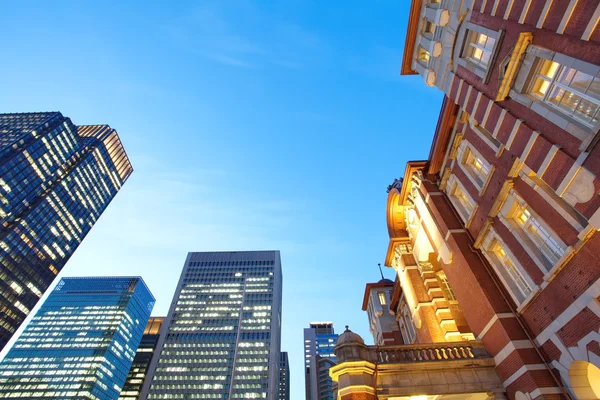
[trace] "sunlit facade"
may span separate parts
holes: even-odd
[[[4,347],[71,256],[110,202],[133,171],[116,131],[106,125],[88,126],[76,126],[59,112],[46,113],[0,114],[0,350]]]
[[[335,332],[332,322],[311,322],[310,327],[304,329],[305,377],[305,388],[306,400],[328,400],[333,399],[332,384],[331,378],[329,377],[328,370],[336,361],[334,350],[338,336]]]
[[[148,321],[141,340],[140,344],[137,349],[136,354],[128,374],[127,378],[120,395],[119,400],[132,400],[143,399],[140,395],[143,383],[146,378],[151,361],[157,346],[161,327],[164,321],[164,317],[151,317]]]
[[[163,329],[158,348],[142,391],[143,398],[154,399],[233,399],[250,398],[274,400],[278,398],[279,379],[281,314],[282,281],[281,266],[279,251],[243,251],[239,252],[215,252],[189,253],[166,320],[168,327]]]
[[[154,304],[154,298],[142,279],[138,277],[101,277],[97,278],[62,278],[0,365],[0,398],[25,398],[29,399],[58,398],[101,400],[117,399],[124,383]]]
[[[428,86],[437,87],[444,96],[428,159],[407,164],[404,176],[389,187],[388,208],[389,245],[385,263],[398,271],[393,305],[404,337],[418,343],[465,340],[471,333],[493,358],[506,396],[510,399],[600,399],[600,272],[597,255],[600,251],[600,135],[600,5],[598,1],[561,1],[410,0],[401,75],[420,75]]]

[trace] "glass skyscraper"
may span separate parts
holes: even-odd
[[[140,395],[143,383],[146,378],[151,361],[157,346],[161,327],[164,321],[164,317],[151,317],[148,322],[141,340],[140,344],[137,349],[135,357],[132,364],[127,378],[120,395],[119,400],[137,400]]]
[[[73,399],[112,400],[117,399],[131,366],[154,303],[154,298],[142,279],[138,277],[101,277],[97,278],[62,278],[46,300],[0,365],[0,398],[11,398],[44,399],[48,398]]]
[[[163,328],[158,348],[142,391],[142,399],[236,399],[249,398],[274,400],[278,399],[279,377],[282,283],[281,263],[279,251],[240,251],[236,252],[196,252],[188,254],[170,309]]]
[[[106,125],[76,126],[59,112],[0,114],[0,350],[4,347],[85,237],[110,202],[133,171],[124,149],[115,130]]]
[[[280,369],[279,392],[279,400],[290,400],[290,372],[288,354],[287,352],[281,352],[280,363]]]
[[[304,328],[305,369],[305,388],[306,400],[333,400],[332,381],[328,374],[329,369],[336,361],[334,350],[338,336],[334,331],[333,322],[311,322],[309,328]]]

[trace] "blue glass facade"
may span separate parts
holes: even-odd
[[[146,378],[152,358],[156,349],[160,335],[161,326],[164,321],[164,317],[151,317],[149,320],[129,372],[127,378],[120,395],[119,400],[137,400],[140,396],[142,386]]]
[[[4,347],[74,252],[110,202],[133,171],[116,131],[106,125],[76,126],[59,112],[46,113],[0,114],[0,350]]]
[[[0,398],[14,398],[41,399],[45,398],[92,399],[104,400],[117,399],[124,384],[154,304],[154,298],[140,277],[102,277],[98,278],[62,278],[0,365]]]
[[[334,331],[332,322],[312,322],[309,328],[304,328],[305,371],[305,388],[307,400],[333,400],[332,381],[328,374],[329,368],[337,362],[334,351],[338,336]]]

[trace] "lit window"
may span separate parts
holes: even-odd
[[[522,199],[517,199],[514,208],[511,218],[522,230],[533,243],[540,251],[543,256],[548,262],[544,263],[550,268],[561,258],[564,253],[566,246],[557,238],[550,233],[551,231],[538,217],[534,216]]]
[[[418,48],[418,56],[419,62],[423,64],[424,66],[428,66],[430,58],[430,53],[422,47],[420,45]]]
[[[440,283],[440,285],[442,289],[447,300],[452,301],[456,301],[456,297],[451,287],[445,274],[443,273],[439,273],[438,276]]]
[[[520,304],[531,294],[532,289],[518,263],[505,247],[505,244],[499,241],[494,234],[489,234],[488,244],[484,247],[486,251],[484,253],[490,261],[512,294],[516,301]]]
[[[600,77],[589,75],[576,69],[563,66],[556,62],[549,60],[544,60],[539,64],[539,69],[531,84],[530,93],[547,104],[591,127],[595,126],[600,121]]]
[[[18,294],[19,294],[23,293],[23,289],[20,285],[13,281],[12,283],[11,281],[10,287]]]
[[[487,70],[489,62],[491,60],[495,43],[495,39],[484,34],[474,31],[468,31],[467,42],[464,50],[463,57],[470,61],[477,67],[483,70]]]
[[[491,169],[491,165],[482,157],[477,154],[468,147],[466,147],[462,158],[462,164],[467,167],[467,171],[471,177],[475,180],[476,186],[481,189],[488,178]]]
[[[461,185],[456,181],[451,188],[450,196],[452,200],[457,200],[453,203],[458,207],[456,207],[463,220],[463,222],[467,222],[472,214],[475,206],[473,201]]]
[[[382,305],[386,305],[387,304],[386,299],[385,293],[381,292],[379,292],[378,295],[380,304]]]

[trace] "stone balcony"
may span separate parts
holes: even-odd
[[[467,399],[472,400],[505,399],[504,388],[495,370],[495,362],[478,341],[406,345],[396,346],[366,346],[359,335],[347,331],[339,337],[335,352],[339,364],[329,370],[331,377],[338,384],[338,400],[352,400],[356,399],[369,400],[381,399],[406,400],[450,400]]]

